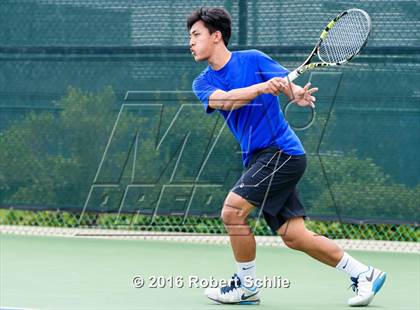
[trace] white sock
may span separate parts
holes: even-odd
[[[341,270],[345,272],[350,276],[356,278],[357,278],[360,273],[367,271],[370,268],[352,257],[348,253],[344,252],[344,254],[340,261],[335,268],[339,270]]]
[[[252,287],[254,281],[256,277],[256,260],[252,260],[254,261],[246,262],[237,262],[237,270],[238,270],[237,274],[243,286],[248,287]]]

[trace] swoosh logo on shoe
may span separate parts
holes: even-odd
[[[373,268],[371,275],[368,277],[366,277],[366,280],[370,282],[372,281],[374,273],[375,270]]]
[[[254,296],[258,294],[258,291],[254,293],[249,295],[245,296],[245,293],[242,294],[241,299],[241,300],[245,300],[249,299],[249,298]]]

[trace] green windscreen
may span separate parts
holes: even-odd
[[[80,214],[85,212],[132,213],[148,215],[219,216],[225,196],[242,173],[241,151],[221,116],[216,113],[208,115],[191,91],[192,80],[206,67],[204,63],[195,63],[189,52],[185,16],[202,5],[202,1],[82,0],[2,0],[0,9],[0,208],[31,210],[64,210]],[[357,2],[357,7],[368,12],[372,19],[372,32],[366,49],[349,64],[304,75],[295,82],[301,85],[309,81],[318,88],[316,115],[303,108],[294,107],[282,112],[303,142],[308,157],[308,168],[298,188],[309,218],[357,222],[418,224],[420,199],[420,44],[418,32],[420,11],[417,1],[385,1]],[[287,68],[294,69],[307,57],[326,23],[341,11],[355,6],[354,1],[206,1],[207,6],[223,6],[231,13],[233,26],[229,47],[233,50],[256,49],[263,51]],[[288,99],[280,95],[280,105],[285,108]]]

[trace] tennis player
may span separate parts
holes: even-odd
[[[225,199],[221,215],[228,233],[237,265],[237,272],[226,287],[206,289],[205,293],[207,297],[217,302],[227,304],[260,304],[259,289],[254,282],[256,278],[256,246],[255,239],[245,219],[255,207],[261,212],[272,231],[280,236],[288,247],[304,252],[318,261],[343,271],[351,277],[353,289],[357,294],[348,300],[349,306],[364,306],[370,303],[385,281],[386,273],[360,262],[345,252],[331,240],[307,230],[304,223],[305,212],[297,193],[296,187],[305,170],[306,164],[305,151],[299,139],[286,121],[281,111],[277,96],[282,92],[299,106],[303,107],[314,106],[315,100],[314,94],[318,89],[308,84],[303,87],[288,82],[285,78],[289,71],[265,54],[257,50],[229,51],[227,47],[231,34],[231,17],[223,8],[200,8],[187,18],[187,25],[190,39],[189,44],[192,56],[196,62],[207,61],[208,66],[194,81],[192,87],[194,92],[203,105],[207,114],[217,110],[224,118],[233,134],[241,146],[243,163],[246,169]]]

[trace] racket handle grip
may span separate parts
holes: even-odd
[[[300,76],[300,74],[298,70],[297,69],[293,71],[288,74],[287,79],[290,82],[294,81],[296,78]]]

